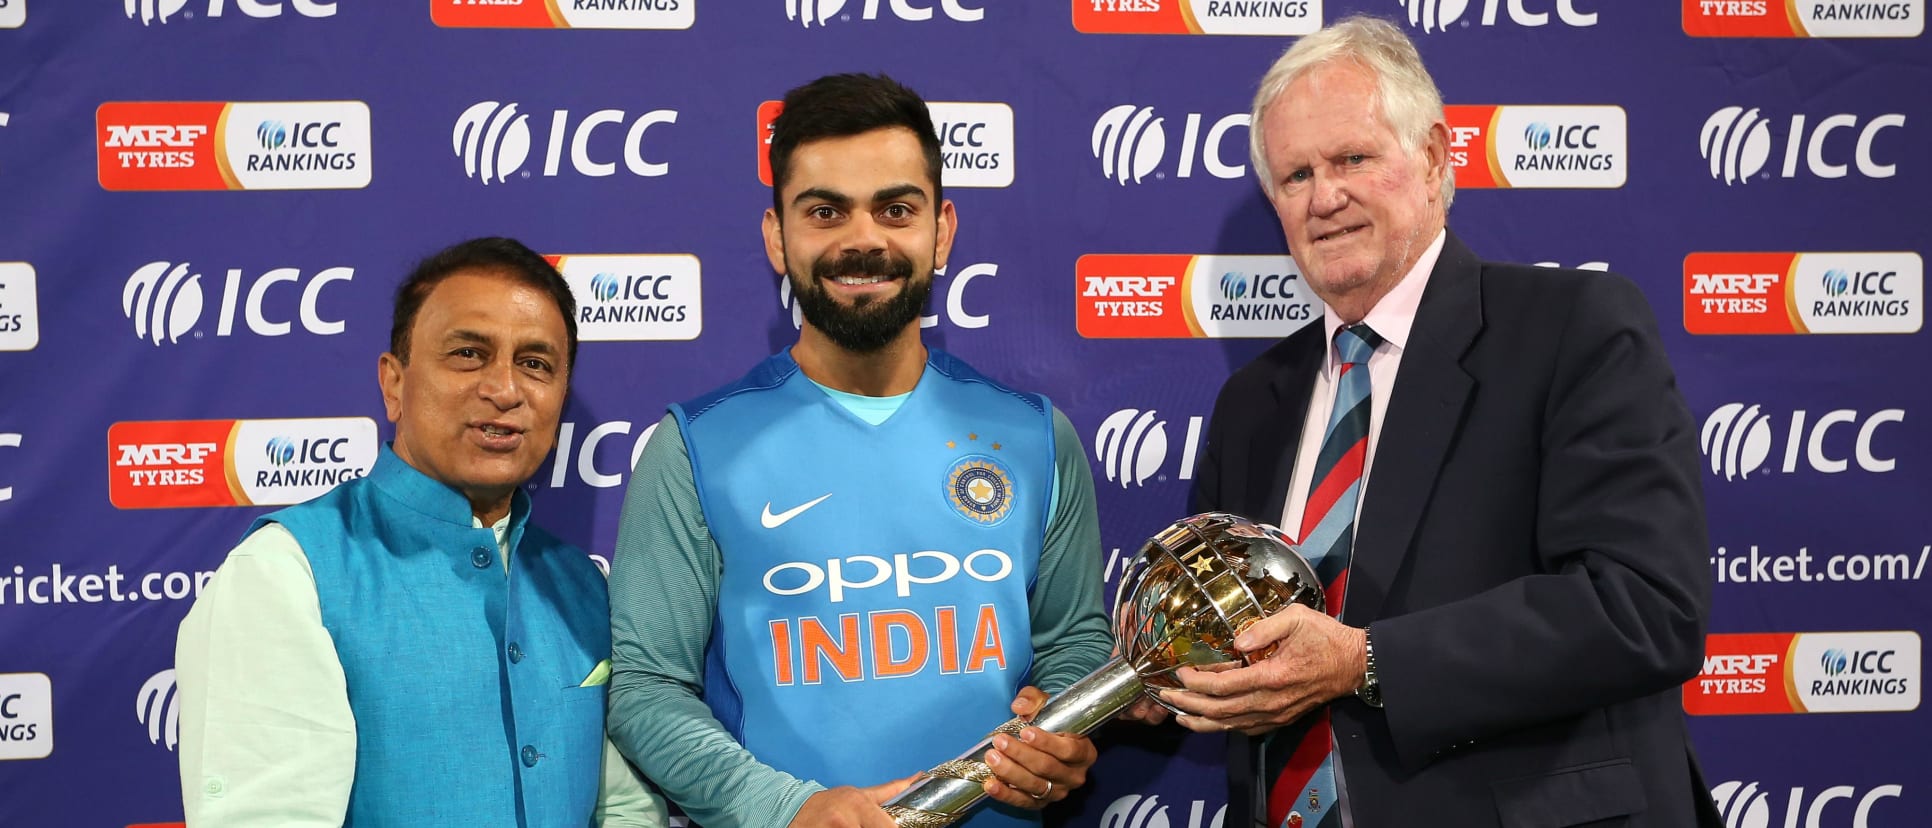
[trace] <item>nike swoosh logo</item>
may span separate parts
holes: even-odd
[[[765,504],[760,518],[762,526],[767,529],[775,529],[791,520],[830,497],[831,493],[827,494],[788,510],[775,514],[771,510],[771,505],[769,501]]]

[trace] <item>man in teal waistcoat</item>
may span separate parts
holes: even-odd
[[[952,247],[956,208],[942,197],[940,148],[928,108],[911,90],[883,77],[844,75],[821,79],[788,93],[770,141],[775,203],[763,223],[768,258],[788,278],[804,318],[797,343],[718,391],[672,407],[646,446],[628,491],[612,572],[612,739],[675,802],[706,828],[892,828],[880,804],[904,788],[908,777],[952,758],[1013,715],[1025,715],[1106,660],[1112,645],[1099,599],[1102,582],[1091,475],[1072,425],[1044,397],[1007,388],[921,341],[919,316]],[[996,737],[985,788],[993,800],[967,818],[969,828],[1038,824],[1039,810],[1084,783],[1096,750],[1084,737],[1030,728]]]
[[[345,482],[315,500],[260,517],[219,569],[182,624],[176,653],[184,805],[189,826],[652,826],[664,826],[663,806],[604,738],[605,686],[609,676],[606,584],[585,554],[530,523],[530,499],[521,489],[552,448],[574,365],[577,342],[572,294],[556,268],[514,239],[490,238],[461,243],[422,261],[397,292],[389,352],[379,359],[379,385],[395,434],[366,477]]]

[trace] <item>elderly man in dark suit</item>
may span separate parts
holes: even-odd
[[[1218,396],[1195,496],[1196,511],[1223,510],[1278,524],[1295,536],[1325,582],[1332,617],[1300,607],[1256,623],[1235,641],[1245,651],[1279,648],[1249,668],[1181,672],[1187,689],[1167,696],[1194,731],[1241,731],[1232,751],[1230,826],[1686,826],[1718,823],[1688,739],[1677,687],[1699,670],[1710,588],[1694,426],[1663,352],[1653,313],[1632,283],[1615,275],[1482,262],[1445,227],[1453,186],[1441,98],[1406,34],[1384,21],[1355,17],[1297,42],[1263,79],[1253,112],[1252,159],[1302,272],[1326,314],[1237,371]]]

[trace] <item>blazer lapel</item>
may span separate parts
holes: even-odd
[[[1378,616],[1389,586],[1408,552],[1423,511],[1436,484],[1446,450],[1460,427],[1475,383],[1459,362],[1482,327],[1480,260],[1450,232],[1422,298],[1385,415],[1356,532],[1344,618],[1355,626]]]
[[[1246,504],[1247,516],[1259,522],[1274,524],[1281,520],[1301,438],[1315,375],[1327,350],[1322,334],[1325,325],[1318,316],[1290,338],[1288,352],[1271,379],[1270,386],[1276,404],[1271,421],[1261,423],[1249,465],[1250,478],[1244,490],[1263,499]],[[1292,534],[1296,527],[1279,527]]]

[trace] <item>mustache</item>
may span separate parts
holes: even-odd
[[[813,280],[823,280],[846,276],[882,276],[893,279],[910,279],[913,269],[911,259],[901,256],[888,256],[883,250],[867,253],[849,252],[836,258],[821,258],[814,261],[812,268]]]

